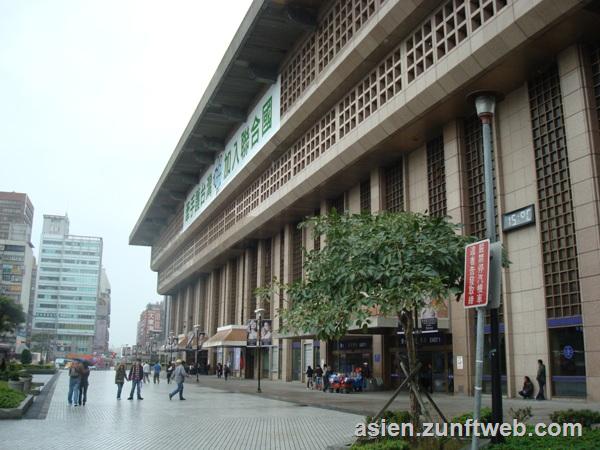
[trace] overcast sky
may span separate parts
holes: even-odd
[[[155,1],[111,0],[84,1],[0,0],[0,190],[28,193],[35,208],[33,243],[38,249],[43,214],[69,214],[72,234],[99,236],[104,239],[104,264],[112,286],[111,345],[135,343],[137,318],[146,304],[161,299],[156,292],[156,274],[149,269],[150,248],[128,246],[128,236],[207,85],[250,5],[252,0],[204,1],[200,0]]]

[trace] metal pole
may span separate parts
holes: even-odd
[[[199,380],[199,369],[198,362],[199,342],[199,332],[200,331],[196,330],[196,341],[197,341],[195,358],[196,378],[197,383]]]
[[[486,224],[487,236],[492,244],[497,241],[496,230],[496,216],[494,200],[493,166],[492,151],[492,115],[481,117],[484,155],[484,170],[486,206]],[[499,320],[498,308],[490,308],[491,330],[491,348],[490,352],[491,356],[492,392],[492,422],[500,424],[503,419],[501,386],[501,382]],[[492,443],[499,443],[505,441],[501,435],[492,436]]]
[[[260,382],[261,378],[261,315],[259,312],[258,319],[258,330],[257,339],[258,361],[258,385],[257,392],[259,393],[263,392],[261,390]]]
[[[474,421],[478,421],[480,417],[481,404],[482,388],[483,362],[483,356],[484,350],[483,345],[485,313],[485,309],[480,307],[481,308],[477,308],[477,322],[476,345],[475,384],[474,391],[474,410],[473,417]],[[478,441],[477,430],[475,430],[473,436],[471,450],[478,450]]]

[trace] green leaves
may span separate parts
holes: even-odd
[[[464,264],[464,246],[473,239],[457,234],[458,227],[442,218],[407,212],[399,213],[340,215],[334,211],[331,215],[309,218],[300,225],[312,230],[315,236],[325,236],[326,245],[322,249],[305,253],[304,263],[305,279],[291,285],[283,286],[289,301],[289,308],[281,312],[286,332],[314,330],[320,339],[336,339],[346,334],[349,326],[364,327],[371,315],[397,316],[402,310],[411,311],[420,309],[427,298],[447,298],[456,294],[460,286]]]
[[[13,331],[18,324],[25,322],[26,318],[21,305],[14,302],[9,298],[4,296],[0,296],[0,333]]]

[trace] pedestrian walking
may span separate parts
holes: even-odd
[[[173,396],[179,393],[179,400],[187,400],[183,396],[183,391],[185,378],[189,375],[186,372],[181,360],[177,360],[177,365],[174,371],[173,376],[174,380],[177,385],[177,387],[174,391],[169,394],[169,400],[171,400]]]
[[[85,406],[87,399],[87,392],[89,384],[89,379],[90,371],[88,363],[85,362],[81,364],[80,373],[79,397],[79,406]]]
[[[150,364],[147,362],[145,362],[143,366],[143,382],[145,383],[149,383],[149,379],[151,368],[150,369]]]
[[[322,390],[323,388],[323,369],[319,366],[321,365],[317,365],[314,372],[315,376],[315,384],[314,389],[318,390]]]
[[[157,363],[153,366],[153,373],[154,371],[153,380],[154,384],[156,384],[160,382],[160,378],[161,366],[159,362],[155,362]]]
[[[309,389],[313,387],[313,376],[314,372],[311,366],[309,365],[308,364],[305,374],[306,374],[306,378],[307,384],[306,388]]]
[[[143,367],[141,361],[141,359],[137,359],[135,363],[132,366],[129,373],[128,380],[132,382],[132,386],[128,400],[133,400],[134,392],[137,386],[137,400],[144,400],[141,396],[141,385],[144,376],[143,371]]]
[[[223,367],[221,363],[217,363],[217,369],[216,367],[217,373],[217,377],[220,378],[222,377]]]
[[[125,364],[122,361],[117,368],[116,370],[115,377],[115,385],[116,383],[118,387],[117,394],[117,400],[120,400],[123,386],[127,377]]]
[[[539,391],[536,397],[536,400],[545,400],[544,389],[546,382],[546,368],[541,359],[538,359],[538,369],[536,379],[539,385]]]
[[[174,370],[173,363],[171,362],[169,362],[167,366],[166,372],[167,374],[167,383],[170,384],[172,376]]]
[[[225,364],[223,371],[224,371],[224,376],[226,382],[230,373],[230,368],[228,364]]]
[[[72,361],[68,371],[69,376],[68,405],[79,406],[79,391],[81,375],[79,367],[79,363],[76,361]]]
[[[329,389],[330,383],[330,376],[331,376],[333,372],[325,363],[323,367],[324,372],[323,385],[323,392],[327,391]]]

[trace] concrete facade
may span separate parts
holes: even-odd
[[[158,272],[158,292],[169,297],[169,328],[177,335],[189,333],[196,322],[211,337],[221,325],[245,325],[259,305],[252,291],[275,277],[287,283],[302,276],[301,248],[312,249],[327,242],[315,242],[309,230],[300,231],[295,227],[304,217],[328,212],[331,207],[355,213],[367,207],[372,213],[392,209],[448,215],[469,234],[482,235],[481,158],[480,128],[467,93],[489,88],[500,93],[494,123],[495,180],[499,233],[512,265],[503,271],[502,323],[505,385],[508,396],[515,396],[525,375],[535,378],[538,358],[547,363],[549,395],[599,398],[596,335],[600,333],[600,301],[597,288],[600,277],[600,215],[598,211],[598,97],[598,34],[593,24],[599,15],[584,2],[516,1],[449,2],[373,0],[365,10],[348,0],[326,2],[314,15],[317,28],[304,34],[277,65],[281,87],[281,124],[275,134],[190,226],[182,230],[183,204],[160,197],[161,191],[177,197],[161,178],[132,234],[132,244],[152,245],[152,268]],[[271,349],[263,372],[272,379],[301,380],[306,366],[327,363],[346,368],[368,359],[374,376],[390,387],[397,381],[397,362],[402,354],[394,324],[376,330],[363,340],[351,335],[339,342],[318,342],[310,336],[282,336]],[[439,339],[421,342],[422,358],[431,365],[436,389],[470,394],[473,386],[474,316],[451,299],[439,321]],[[224,353],[241,376],[256,377],[255,350],[225,348]],[[535,223],[517,230],[504,229],[502,215],[534,204]],[[192,119],[165,172],[182,171],[174,166],[185,146],[195,146],[186,133],[202,122],[202,114]],[[275,331],[279,330],[278,309],[286,307],[287,298],[276,295],[267,307]],[[242,46],[241,38],[259,34],[241,27],[227,54]],[[254,2],[247,19],[259,21],[275,12],[268,8],[257,13]],[[332,34],[327,31],[332,22],[342,27]],[[217,352],[210,350],[208,360],[214,365]],[[163,218],[153,218],[170,202]],[[221,70],[215,76],[218,80],[231,75]]]

